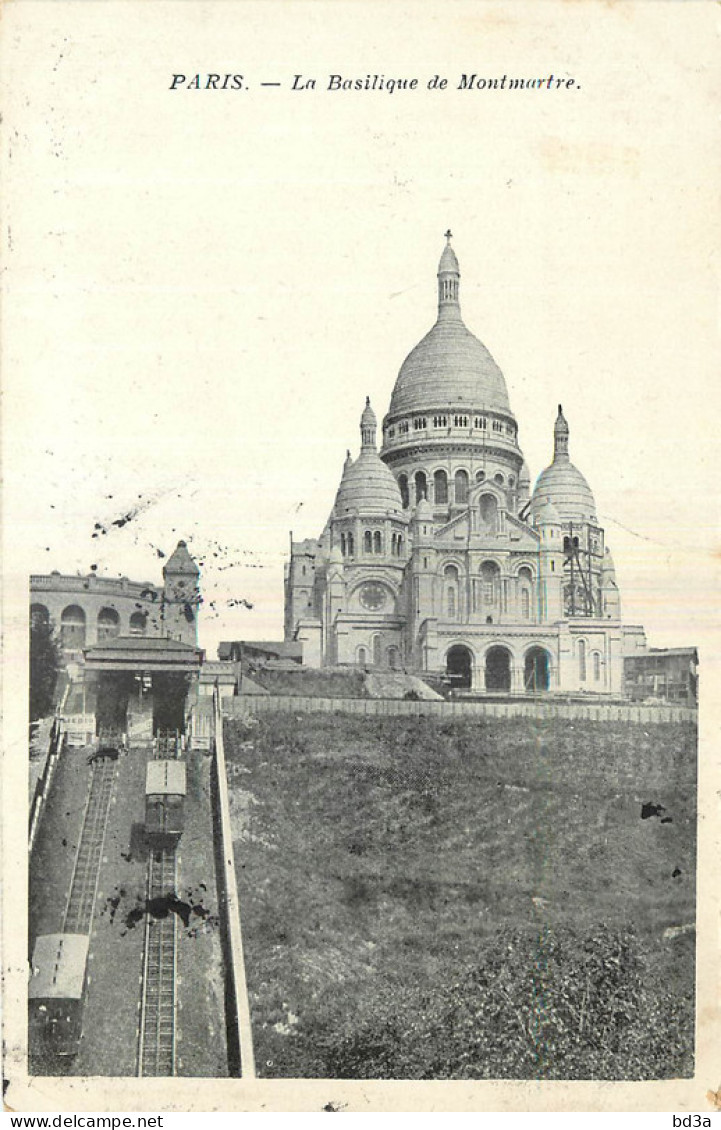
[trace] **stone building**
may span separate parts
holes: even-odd
[[[332,510],[320,538],[293,542],[285,579],[285,638],[302,642],[305,663],[312,666],[344,664],[446,673],[457,687],[492,692],[555,691],[623,692],[623,656],[646,651],[643,628],[623,624],[613,561],[598,520],[593,492],[569,455],[569,426],[559,405],[553,432],[553,459],[532,488],[503,374],[484,345],[463,324],[459,300],[460,270],[448,233],[438,270],[438,315],[435,324],[402,364],[382,427],[381,447],[378,452],[376,416],[368,400],[361,416],[361,451],[354,461],[348,453]]]
[[[165,637],[193,646],[197,646],[197,625],[199,602],[199,570],[184,541],[180,541],[163,568],[163,585],[132,581],[125,577],[115,578],[102,577],[93,572],[85,576],[63,575],[56,571],[46,575],[31,575],[30,582],[31,616],[51,621],[57,630],[66,662],[80,661],[84,649],[116,637]]]

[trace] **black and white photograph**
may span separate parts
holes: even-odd
[[[718,357],[719,85],[711,4],[499,3],[424,5],[107,0],[103,5],[18,1],[5,22],[3,370],[4,548],[4,1071],[9,1109],[232,1111],[718,1110],[719,646]]]

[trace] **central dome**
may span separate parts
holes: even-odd
[[[395,420],[398,416],[423,411],[456,408],[498,410],[511,415],[505,380],[500,369],[485,346],[468,330],[462,320],[458,298],[460,273],[457,260],[449,241],[443,252],[438,269],[438,290],[439,304],[438,319],[431,330],[409,354],[401,367],[392,395],[387,420]]]

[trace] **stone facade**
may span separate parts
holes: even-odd
[[[31,616],[50,619],[58,632],[66,660],[80,659],[83,649],[109,638],[135,636],[168,637],[197,646],[197,622],[200,599],[198,580],[200,571],[188,552],[185,542],[181,541],[163,568],[164,585],[158,586],[150,582],[134,582],[125,577],[110,578],[91,573],[86,576],[69,576],[54,572],[48,575],[33,575],[30,579]]]
[[[293,542],[285,579],[285,636],[303,643],[305,663],[312,666],[335,664],[399,668],[446,674],[457,687],[489,692],[582,691],[608,695],[623,692],[623,655],[642,653],[647,645],[642,627],[623,625],[613,563],[589,485],[569,457],[569,426],[559,405],[553,439],[553,462],[539,475],[533,493],[503,375],[485,346],[466,329],[459,310],[460,270],[448,236],[438,269],[438,319],[401,367],[382,429],[382,447],[377,452],[377,420],[368,400],[361,418],[361,450],[355,462],[348,454],[333,508],[320,538]]]

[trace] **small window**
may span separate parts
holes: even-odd
[[[475,479],[478,484],[484,481],[486,477],[486,474],[484,470],[480,470],[476,472]]]
[[[503,430],[503,426],[502,421],[494,420],[492,424],[493,431],[501,433]]]
[[[354,553],[354,538],[352,533],[348,533],[347,538],[347,545],[348,555],[353,557]]]
[[[484,416],[479,416],[474,418],[474,426],[479,429],[483,430],[487,430],[487,418]]]
[[[581,640],[578,643],[579,676],[581,682],[586,680],[586,646],[585,641]]]
[[[364,552],[368,554],[372,553],[372,535],[371,531],[364,531]]]
[[[497,484],[502,486],[504,483],[504,476],[499,472],[494,475],[494,480]]]
[[[367,652],[365,647],[359,647],[357,653],[357,660],[359,665],[364,666],[367,664]]]
[[[601,667],[600,660],[601,660],[600,653],[594,651],[593,656],[593,677],[596,682],[600,680],[600,671]]]
[[[376,530],[373,535],[373,549],[375,554],[382,554],[382,536],[380,531]]]

